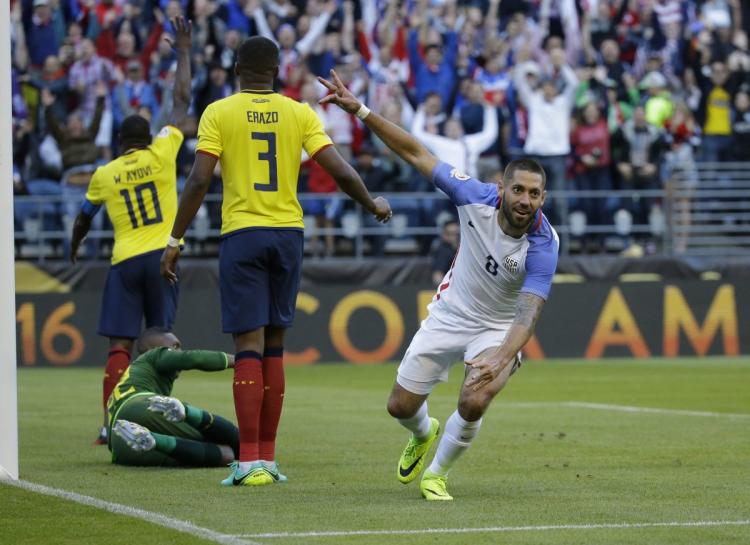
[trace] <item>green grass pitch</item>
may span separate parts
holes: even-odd
[[[324,365],[288,368],[286,403],[280,431],[279,461],[290,482],[256,489],[221,488],[217,482],[228,474],[226,469],[193,470],[126,468],[110,465],[106,448],[91,446],[99,421],[101,369],[24,369],[19,372],[21,478],[25,480],[165,515],[250,543],[267,545],[455,544],[750,544],[750,416],[750,404],[750,359],[637,360],[527,362],[495,401],[472,448],[450,474],[449,488],[456,501],[437,505],[422,501],[416,482],[404,487],[395,479],[396,463],[408,434],[384,412],[385,401],[395,375],[395,365]],[[0,484],[0,544],[65,544],[210,543],[203,539],[125,516]],[[233,419],[230,373],[185,372],[177,383],[174,395]],[[462,370],[456,366],[448,384],[439,386],[430,399],[430,412],[443,422],[454,408]],[[699,522],[746,521],[737,525],[581,528],[586,525]],[[581,402],[690,411],[694,413],[630,412],[564,403]],[[359,533],[435,529],[453,529],[448,533]],[[338,532],[342,535],[298,535],[312,532]],[[462,532],[457,531],[494,527],[496,531]]]

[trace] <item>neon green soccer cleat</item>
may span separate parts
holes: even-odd
[[[277,462],[271,462],[273,463],[264,462],[263,466],[273,479],[275,483],[284,483],[288,481],[287,476],[281,473]]]
[[[453,497],[447,492],[447,477],[437,475],[427,470],[423,476],[420,485],[420,489],[424,498],[428,501],[452,501]]]
[[[243,474],[240,473],[238,461],[230,464],[231,471],[230,475],[220,483],[224,486],[262,486],[272,484],[275,482],[271,473],[259,462],[253,463],[250,468]]]
[[[425,460],[425,456],[428,452],[432,444],[439,434],[440,426],[439,421],[435,418],[430,418],[430,430],[428,436],[421,441],[412,436],[406,446],[400,458],[397,470],[397,478],[402,484],[407,484],[415,479],[421,472],[424,466]]]

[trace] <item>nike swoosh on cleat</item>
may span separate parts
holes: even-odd
[[[407,468],[405,470],[403,467],[399,466],[399,472],[402,477],[405,477],[409,475],[420,461],[423,457],[424,456],[421,456]]]
[[[441,494],[440,493],[435,491],[431,489],[426,488],[425,491],[437,496],[441,496]]]

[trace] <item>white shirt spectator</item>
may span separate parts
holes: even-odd
[[[418,109],[413,119],[412,134],[437,156],[442,159],[448,161],[460,171],[465,172],[472,177],[477,177],[477,162],[480,154],[493,144],[497,140],[498,134],[497,114],[494,108],[490,106],[484,106],[483,128],[479,133],[464,135],[457,139],[430,133],[425,130],[425,114],[422,108]]]
[[[568,66],[563,66],[560,73],[565,81],[565,89],[550,101],[546,101],[541,90],[532,90],[526,79],[526,68],[524,63],[517,66],[514,76],[514,84],[522,101],[527,106],[529,122],[528,134],[524,147],[524,152],[531,155],[550,156],[568,155],[570,151],[570,129],[571,113],[574,103],[578,80],[572,69]]]

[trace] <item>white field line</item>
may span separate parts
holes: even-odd
[[[224,545],[261,545],[257,542],[246,540],[239,536],[225,534],[195,525],[187,521],[174,518],[161,514],[129,506],[115,503],[61,489],[46,486],[22,480],[8,481],[5,483],[33,492],[66,500],[107,511],[113,513],[139,519],[167,528],[192,535],[196,537]]]
[[[750,413],[729,413],[675,409],[656,408],[610,404],[570,401],[563,402],[513,402],[498,404],[500,408],[563,408],[567,407],[572,408],[609,411],[632,413],[641,413],[660,414],[678,416],[712,417],[734,419],[750,419]]]
[[[683,521],[661,522],[585,524],[550,525],[530,526],[505,526],[474,528],[433,528],[410,530],[367,530],[333,531],[288,532],[253,534],[241,534],[236,537],[263,538],[291,538],[340,537],[386,535],[456,534],[481,533],[530,532],[573,530],[631,529],[658,528],[662,527],[681,528],[733,526],[750,526],[750,520],[738,520],[736,521]]]

